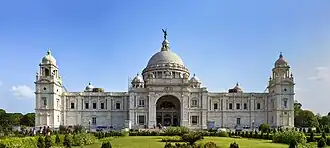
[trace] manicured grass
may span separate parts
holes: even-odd
[[[230,144],[230,143],[234,142],[238,143],[240,148],[287,148],[288,146],[289,145],[271,143],[271,141],[269,140],[263,140],[249,139],[241,138],[243,139],[236,138],[214,137],[204,137],[204,139],[200,141],[197,142],[200,143],[205,143],[211,141],[215,142],[218,145],[222,148],[228,148]],[[165,144],[164,142],[159,141],[163,138],[160,136],[129,136],[127,137],[123,137],[115,138],[111,140],[112,147],[117,148],[163,148]],[[101,146],[101,142],[99,143],[87,146],[84,146],[84,148],[100,148]]]

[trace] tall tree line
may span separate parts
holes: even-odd
[[[34,127],[35,123],[35,113],[28,113],[24,115],[21,113],[7,113],[5,110],[1,109],[0,110],[0,131],[2,131],[11,130],[13,126],[23,126]]]

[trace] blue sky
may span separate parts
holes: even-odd
[[[167,28],[171,49],[181,57],[191,73],[195,73],[203,81],[203,85],[213,92],[222,92],[234,86],[238,80],[245,92],[264,92],[275,61],[281,51],[292,68],[296,83],[296,99],[302,103],[304,108],[313,110],[314,112],[325,113],[329,112],[330,94],[330,68],[330,1],[324,0],[317,1],[303,0],[290,1],[284,0],[271,0],[229,1],[211,0],[207,1],[193,0],[178,1],[174,0],[160,1],[151,0],[137,1],[117,0],[109,1],[103,0],[93,1],[70,0],[44,1],[40,0],[22,1],[11,0],[0,2],[0,107],[12,112],[33,112],[35,107],[34,88],[35,73],[39,70],[38,65],[49,47],[56,59],[65,85],[69,91],[82,91],[90,80],[94,86],[103,87],[107,91],[127,91],[128,76],[133,77],[145,67],[150,57],[160,49],[163,36],[161,29]]]

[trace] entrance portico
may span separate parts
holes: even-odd
[[[160,125],[169,126],[179,126],[180,124],[181,116],[181,105],[179,99],[174,96],[170,95],[166,95],[161,97],[157,100],[156,107],[156,119],[157,125],[162,124]]]

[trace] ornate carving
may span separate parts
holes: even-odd
[[[152,79],[156,77],[155,76],[151,71],[148,76],[148,77]]]

